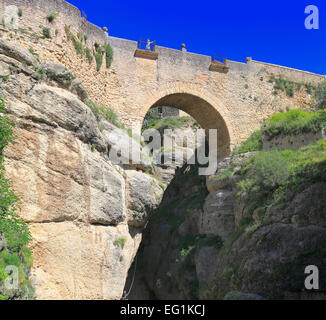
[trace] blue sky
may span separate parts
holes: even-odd
[[[232,60],[244,62],[246,57],[252,56],[256,60],[277,64],[326,75],[326,0],[290,0],[276,0],[270,1],[266,0],[236,1],[229,0],[217,1],[200,0],[195,1],[173,0],[157,1],[141,0],[137,1],[119,0],[112,1],[88,0],[67,0],[72,4],[85,11],[89,21],[101,27],[107,26],[111,36],[135,40],[142,38],[156,39],[157,45],[179,49],[181,43],[186,43],[188,51],[208,55],[214,53],[225,56]],[[304,21],[307,16],[304,12],[307,5],[316,5],[319,9],[320,30],[307,30],[304,26]]]

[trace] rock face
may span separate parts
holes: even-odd
[[[307,132],[294,135],[282,135],[270,138],[267,134],[263,134],[262,139],[263,146],[263,150],[271,150],[275,149],[282,150],[296,150],[302,147],[326,138],[325,132],[324,128],[317,132]]]
[[[5,73],[9,78],[2,80],[0,94],[7,99],[6,107],[8,114],[15,124],[16,143],[5,150],[5,165],[8,178],[12,180],[14,189],[21,200],[21,217],[29,223],[33,239],[31,244],[34,260],[32,279],[35,285],[36,299],[121,299],[128,271],[132,263],[141,241],[141,229],[136,229],[129,218],[129,212],[138,209],[133,207],[136,203],[143,205],[140,211],[148,218],[159,204],[163,192],[157,181],[145,173],[129,167],[127,172],[121,167],[112,163],[108,156],[109,144],[106,136],[101,133],[96,118],[77,92],[73,93],[62,88],[62,82],[70,72],[55,64],[45,63],[47,77],[42,81],[33,76],[39,66],[26,66],[35,62],[33,58],[25,49],[1,39],[0,43],[1,53],[0,58],[1,74]],[[147,199],[143,199],[142,191],[146,192]],[[14,70],[8,66],[19,66]],[[19,62],[27,62],[24,66]]]
[[[12,42],[7,41],[2,39],[0,39],[0,53],[12,58],[20,62],[25,63],[28,65],[34,65],[36,64],[36,60],[33,56],[27,49]]]
[[[110,153],[134,139],[104,119],[98,120],[84,102],[87,95],[81,84],[62,66],[48,62],[42,66],[46,69],[44,80],[39,74],[39,63],[29,51],[10,42],[0,39],[0,54],[1,96],[6,98],[6,109],[15,126],[16,143],[5,150],[5,163],[7,177],[13,182],[13,188],[21,200],[21,216],[30,225],[34,263],[32,274],[37,299],[120,299],[134,282],[129,299],[236,299],[240,300],[279,299],[321,299],[326,297],[321,292],[304,293],[305,266],[317,265],[321,275],[326,274],[326,205],[326,183],[314,183],[281,205],[268,205],[265,215],[261,215],[261,208],[252,208],[245,196],[237,197],[237,184],[240,179],[241,162],[251,154],[226,159],[219,163],[217,173],[206,179],[198,175],[196,166],[183,165],[184,159],[180,158],[177,166],[167,170],[162,166],[159,171],[169,185],[165,193],[157,180],[145,172],[154,172],[153,164],[144,150],[137,165],[118,165],[109,157]],[[325,277],[320,277],[320,289],[326,291]],[[0,234],[0,251],[6,243]],[[138,253],[144,229],[145,234],[141,249]],[[250,224],[243,224],[250,217]]]
[[[207,299],[244,300],[283,299],[326,299],[322,291],[305,291],[305,268],[310,265],[318,266],[320,275],[319,285],[321,290],[325,290],[326,259],[326,250],[324,244],[326,239],[325,216],[326,183],[321,182],[313,184],[290,198],[287,203],[270,205],[265,214],[261,214],[262,208],[252,209],[252,203],[243,197],[237,196],[236,184],[241,178],[239,174],[241,163],[252,154],[247,154],[227,159],[219,163],[217,173],[205,180],[210,193],[205,195],[205,186],[194,179],[194,175],[186,174],[187,170],[183,169],[183,175],[177,175],[168,187],[158,212],[149,224],[138,257],[138,264],[136,272],[135,289],[131,292],[130,299]],[[196,199],[196,195],[203,193],[203,197]],[[194,185],[199,186],[197,190],[192,189]],[[188,194],[188,189],[193,197]]]

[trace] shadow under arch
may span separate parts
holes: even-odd
[[[225,121],[219,111],[215,108],[208,102],[204,99],[198,96],[192,94],[186,93],[172,93],[165,96],[159,99],[147,109],[146,113],[152,108],[166,106],[174,107],[183,111],[187,113],[194,118],[207,133],[209,129],[216,129],[218,138],[217,145],[218,157],[221,158],[230,155],[231,151],[231,142],[229,129]]]

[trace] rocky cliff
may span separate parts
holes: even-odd
[[[1,95],[6,101],[6,112],[14,124],[15,144],[5,149],[5,165],[7,177],[12,181],[14,190],[20,199],[21,216],[29,225],[32,237],[31,247],[34,259],[31,277],[35,287],[35,295],[37,299],[118,299],[122,297],[126,276],[141,241],[141,229],[160,202],[163,191],[157,180],[144,172],[148,169],[148,163],[142,163],[136,168],[129,166],[122,167],[112,164],[108,157],[108,151],[114,147],[114,134],[120,134],[120,139],[131,139],[124,131],[117,128],[102,117],[96,117],[92,111],[84,102],[88,95],[81,84],[64,66],[49,62],[39,62],[31,52],[13,43],[0,39],[0,59]]]
[[[326,183],[326,145],[324,140],[293,150],[279,151],[275,150],[261,151],[263,147],[262,134],[255,133],[232,156],[220,162],[216,174],[207,178],[206,182],[198,177],[196,167],[185,166],[169,185],[157,214],[149,223],[137,260],[130,272],[126,288],[132,288],[129,299],[237,299],[250,300],[273,299],[326,299],[325,293],[326,253],[324,244],[326,239],[325,219]],[[310,136],[314,130],[317,138],[321,127],[325,126],[326,113],[322,111],[310,113],[291,111],[285,114],[279,114],[265,123],[264,129],[266,133],[273,132],[274,136],[285,135],[285,129],[291,137],[295,131]],[[320,276],[319,291],[305,291],[305,268],[311,265],[318,266]]]
[[[155,170],[147,154],[139,164],[117,165],[111,162],[108,153],[135,138],[118,123],[113,113],[90,100],[84,86],[65,66],[48,61],[39,61],[33,52],[8,41],[0,39],[0,65],[1,97],[5,103],[5,111],[14,124],[15,143],[4,149],[4,164],[6,174],[20,200],[21,216],[28,225],[32,239],[30,243],[34,260],[32,269],[28,270],[30,263],[24,264],[24,275],[30,279],[35,289],[35,299],[121,299],[126,291],[129,299],[311,299],[326,298],[321,292],[305,292],[304,287],[304,267],[315,264],[320,270],[320,289],[325,291],[326,257],[325,247],[326,151],[325,141],[316,138],[302,139],[310,144],[302,148],[282,151],[272,150],[262,151],[266,139],[281,139],[298,134],[316,134],[323,131],[326,121],[325,111],[313,113],[295,112],[280,114],[266,122],[263,129],[248,139],[232,156],[220,162],[216,174],[206,179],[198,175],[197,166],[182,166],[184,159],[179,159],[177,166],[169,168],[161,166],[158,171],[168,187],[164,193],[164,187],[153,174]],[[0,233],[0,253],[6,250],[6,240]]]

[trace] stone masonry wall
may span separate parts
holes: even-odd
[[[179,109],[193,116],[205,129],[222,127],[221,144],[233,146],[244,140],[261,125],[262,121],[273,113],[286,108],[309,108],[313,100],[313,96],[308,94],[303,88],[292,97],[287,97],[285,93],[274,95],[273,84],[268,82],[271,75],[284,77],[297,82],[316,83],[325,80],[325,76],[260,62],[248,59],[246,64],[227,60],[230,69],[228,73],[209,71],[211,57],[157,46],[158,60],[151,60],[135,57],[137,42],[111,37],[100,28],[88,22],[83,25],[80,10],[62,0],[0,0],[0,20],[10,24],[13,15],[13,30],[8,30],[8,26],[0,28],[1,37],[18,43],[27,48],[32,48],[42,61],[47,60],[59,62],[68,67],[83,83],[92,99],[115,110],[125,125],[141,127],[143,119],[148,110],[160,100],[163,104],[165,97],[175,95],[175,99],[169,99],[169,103],[180,102],[180,95],[195,96],[211,107],[200,109],[202,104],[197,104],[196,100],[186,99],[187,104],[178,104]],[[78,31],[88,36],[87,45],[92,51],[95,43],[103,44],[108,41],[114,49],[114,62],[108,70],[104,61],[100,72],[96,71],[95,60],[90,67],[85,57],[77,54],[71,42],[66,35],[64,26],[71,26],[71,31],[76,35]],[[41,34],[42,26],[50,27],[52,35],[52,39],[35,38],[35,34]],[[50,24],[45,17],[51,12],[58,12],[59,16]],[[22,17],[14,16],[19,7],[23,12]],[[230,148],[224,147],[225,153],[229,152]],[[220,117],[221,121],[211,121]]]

